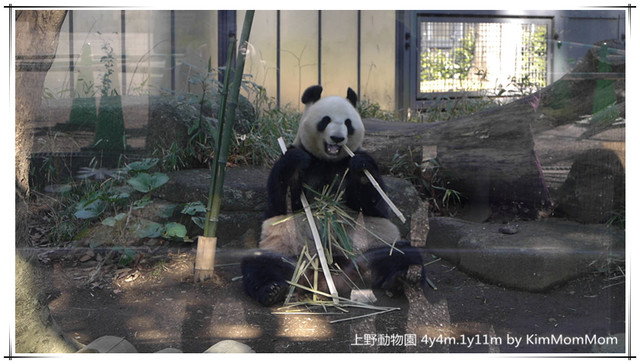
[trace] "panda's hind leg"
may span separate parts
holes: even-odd
[[[291,279],[294,270],[294,266],[285,260],[283,255],[272,252],[262,250],[256,252],[242,260],[241,267],[243,278],[243,286],[246,293],[264,306],[270,306],[275,304],[284,300],[289,285],[286,281]]]
[[[391,247],[386,247],[373,249],[368,251],[364,254],[371,273],[372,283],[372,288],[379,288],[393,292],[398,292],[402,290],[402,280],[406,277],[409,267],[414,266],[420,266],[422,271],[423,260],[419,248],[413,247],[406,240],[400,240],[395,243],[395,248],[390,255]],[[425,274],[421,271],[421,278]]]

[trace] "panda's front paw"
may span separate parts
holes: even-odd
[[[377,169],[374,161],[372,157],[366,154],[355,154],[351,159],[349,163],[349,168],[353,171],[358,172],[366,169],[369,170],[373,170]]]
[[[309,167],[311,163],[311,155],[305,151],[301,149],[297,148],[291,148],[285,153],[284,158],[286,159],[288,167],[295,169],[305,169]]]
[[[286,282],[277,281],[273,281],[263,288],[263,291],[259,301],[262,305],[267,306],[271,306],[279,302],[284,300],[286,293],[288,285]]]

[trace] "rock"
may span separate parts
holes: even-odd
[[[154,199],[151,203],[141,208],[131,210],[131,215],[139,218],[153,221],[158,222],[166,222],[173,216],[177,213],[179,214],[178,208],[178,204],[158,199]]]
[[[88,250],[87,253],[86,253],[79,258],[79,261],[82,262],[86,262],[92,259],[95,255],[95,254],[92,250]]]
[[[462,270],[485,280],[508,287],[530,291],[542,291],[596,269],[606,263],[610,253],[620,250],[619,254],[624,254],[624,231],[602,225],[587,225],[556,219],[551,219],[540,221],[519,221],[519,232],[515,235],[504,234],[499,232],[501,224],[477,223],[447,217],[436,217],[429,220],[431,229],[427,241],[427,249],[434,254],[455,263]]]
[[[266,186],[269,170],[265,168],[245,167],[241,168],[227,168],[224,182],[223,199],[221,210],[226,211],[249,211],[262,212],[266,210]],[[160,188],[152,192],[154,197],[177,203],[183,203],[199,201],[206,204],[210,186],[211,171],[207,169],[193,169],[167,173],[170,180]]]
[[[133,216],[128,219],[128,223],[124,229],[125,219],[118,221],[114,227],[109,226],[98,223],[86,229],[80,234],[76,236],[77,241],[83,246],[97,247],[100,246],[127,245],[135,245],[143,238],[140,235],[144,228],[155,222],[153,221]]]
[[[565,182],[558,191],[558,205],[556,212],[576,221],[584,223],[603,223],[618,215],[624,216],[625,190],[625,170],[616,152],[604,149],[592,149],[578,156],[573,164]]]
[[[374,293],[371,289],[355,289],[351,291],[350,296],[350,300],[352,301],[370,304],[370,303],[374,303],[378,300],[377,299]]]
[[[134,346],[122,337],[108,336],[102,336],[84,347],[84,348],[78,351],[78,353],[138,353]]]
[[[215,344],[206,350],[204,353],[256,353],[247,345],[234,340],[224,340]]]
[[[507,224],[507,225],[500,227],[499,230],[500,233],[505,234],[511,235],[516,234],[519,232],[519,228],[517,224]]]
[[[149,116],[144,118],[150,120],[147,126],[146,149],[151,151],[155,150],[167,152],[176,146],[181,150],[186,149],[190,138],[188,131],[190,127],[200,120],[200,104],[185,102],[179,97],[161,95],[149,97]],[[250,101],[240,94],[236,115],[237,119],[233,129],[238,133],[245,133],[249,130],[251,123],[255,118],[255,111]],[[193,167],[202,166],[202,160],[195,154],[211,155],[211,147],[207,145],[203,148],[197,148],[182,156],[183,161],[188,166]],[[218,93],[207,98],[203,110],[203,114],[207,122],[215,122],[218,108]],[[199,132],[207,133],[202,126]]]
[[[227,247],[256,247],[261,229],[263,215],[267,205],[267,192],[266,188],[269,172],[268,168],[245,167],[227,168],[224,185],[224,193],[218,227],[218,246]],[[167,173],[170,178],[168,182],[160,188],[152,192],[154,197],[176,203],[184,203],[198,201],[206,203],[210,184],[210,171],[206,169],[194,169]],[[399,228],[402,236],[407,236],[410,231],[412,213],[420,206],[420,199],[417,191],[409,181],[384,175],[383,180],[387,187],[387,191],[390,198],[408,219],[407,223],[403,224],[392,213],[392,220]],[[185,225],[189,225],[189,217],[179,221]],[[189,229],[189,234],[193,236],[193,230]]]
[[[157,353],[182,353],[182,351],[178,349],[174,348],[166,348],[156,352]]]

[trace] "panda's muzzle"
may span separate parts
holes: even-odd
[[[325,152],[329,155],[334,156],[339,154],[342,148],[342,146],[338,144],[330,144],[326,142],[324,142]]]

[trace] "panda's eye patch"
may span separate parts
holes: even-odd
[[[326,116],[322,118],[322,119],[317,125],[317,130],[320,132],[324,131],[329,123],[331,122],[331,118],[328,116]]]
[[[345,122],[346,128],[347,126],[348,134],[351,135],[354,133],[354,129],[352,125],[352,121],[350,119],[346,119]]]

